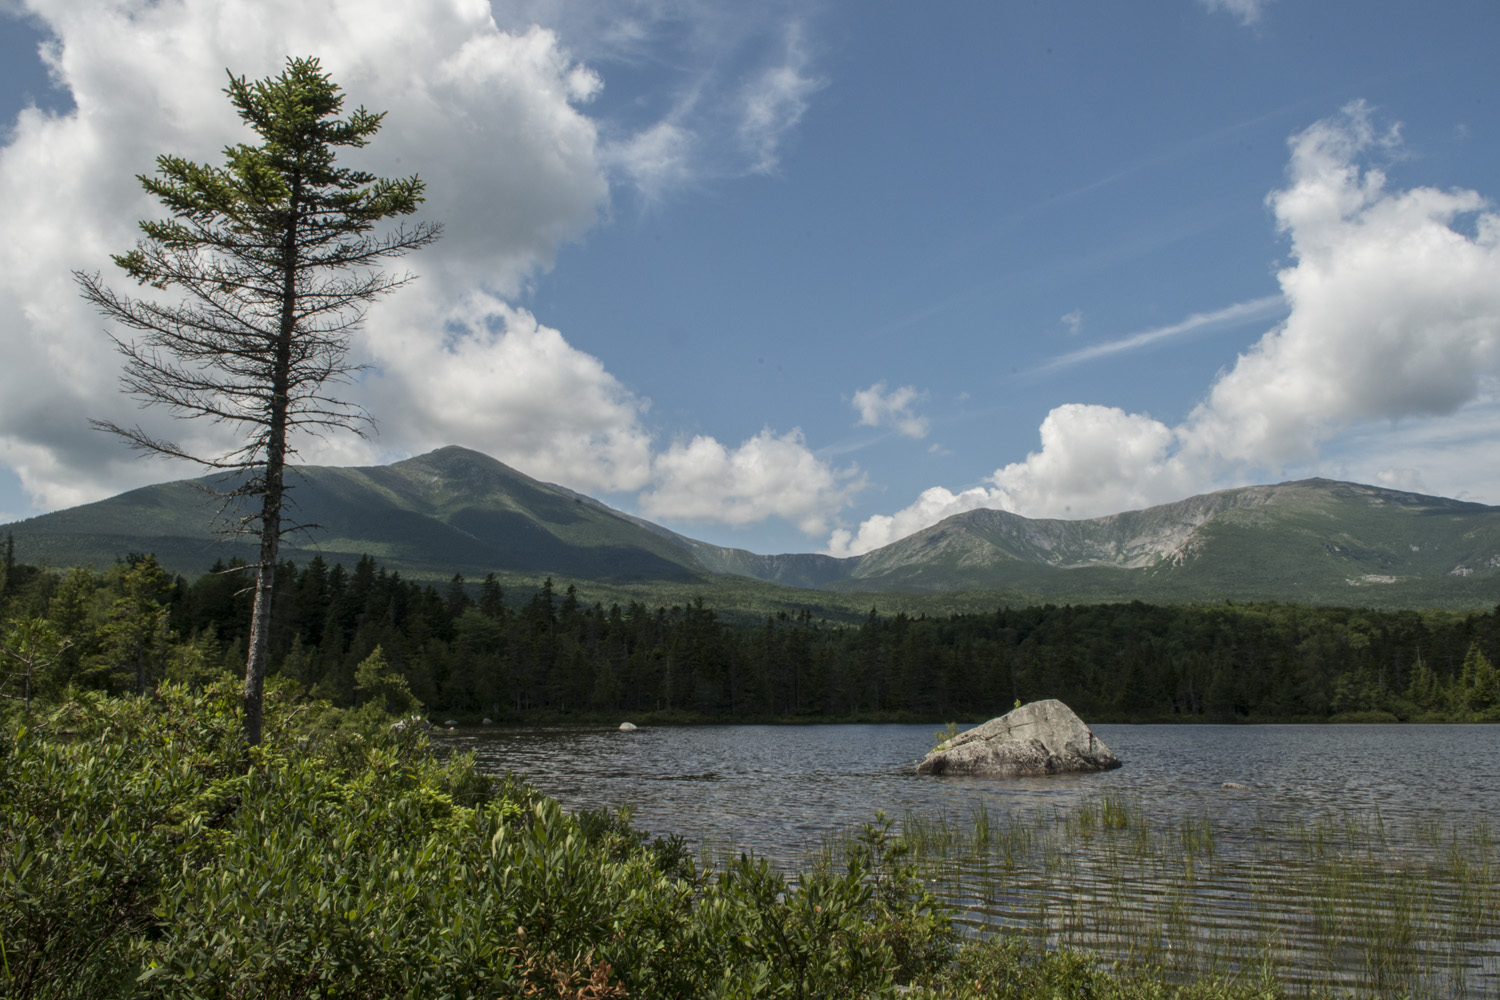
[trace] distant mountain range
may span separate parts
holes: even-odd
[[[385,467],[298,467],[292,496],[296,520],[319,528],[287,539],[283,557],[304,563],[315,555],[350,565],[365,553],[406,577],[446,579],[457,572],[472,580],[492,571],[510,578],[548,575],[576,581],[708,583],[737,576],[783,587],[827,591],[886,593],[1004,592],[1009,598],[1073,603],[1136,599],[1159,603],[1255,599],[1397,607],[1492,607],[1500,600],[1500,507],[1319,479],[1225,490],[1151,508],[1084,520],[1032,519],[997,510],[968,511],[866,555],[842,559],[818,554],[761,555],[696,541],[558,486],[542,483],[475,451],[451,446]],[[149,486],[102,501],[0,526],[15,537],[17,559],[54,565],[107,564],[129,552],[153,552],[171,570],[193,577],[219,560],[253,557],[249,540],[222,540],[208,530],[214,509],[201,480]]]

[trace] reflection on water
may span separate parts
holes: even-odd
[[[1126,764],[1098,774],[1022,779],[918,777],[913,765],[931,746],[936,725],[646,727],[630,734],[603,727],[464,728],[439,735],[440,742],[474,752],[483,771],[516,771],[570,808],[633,807],[635,824],[654,834],[679,833],[715,852],[748,849],[794,869],[828,837],[856,827],[879,811],[910,823],[907,832],[926,847],[930,874],[971,929],[1011,925],[1045,938],[1203,974],[1252,970],[1260,960],[1305,981],[1341,981],[1370,987],[1412,982],[1440,995],[1500,994],[1500,948],[1495,883],[1500,864],[1488,824],[1500,797],[1500,726],[1096,726],[1095,731]]]

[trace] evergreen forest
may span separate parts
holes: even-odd
[[[672,607],[591,602],[572,585],[559,593],[549,578],[529,589],[455,577],[443,588],[407,581],[366,556],[350,570],[318,560],[278,566],[270,651],[271,672],[310,696],[348,708],[363,699],[357,668],[375,653],[435,720],[560,721],[682,721],[983,720],[1029,700],[1059,697],[1090,721],[1500,721],[1500,684],[1493,666],[1500,641],[1500,607],[1491,612],[1381,611],[1275,603],[1163,606],[1139,603],[1011,608],[943,616],[884,614],[876,607],[857,625],[781,611],[753,624],[694,600]],[[4,693],[13,699],[57,693],[70,685],[119,693],[144,692],[165,679],[202,683],[241,672],[252,604],[246,574],[226,565],[193,581],[167,575],[152,556],[131,556],[106,569],[45,570],[6,559],[0,618],[5,624]]]

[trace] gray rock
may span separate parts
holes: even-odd
[[[624,732],[632,732],[636,731],[638,727],[635,724],[628,722],[622,722],[619,727],[619,731]]]
[[[1222,783],[1222,788],[1233,790],[1248,790],[1250,786],[1244,783],[1233,781],[1226,781]]]
[[[1024,776],[1109,770],[1121,766],[1121,762],[1069,707],[1056,699],[1030,703],[943,742],[917,765],[917,774],[946,775]]]
[[[488,717],[482,718],[482,724],[488,726],[494,724],[493,720]]]

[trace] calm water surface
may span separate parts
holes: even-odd
[[[570,808],[633,807],[636,824],[654,834],[676,833],[792,862],[826,835],[868,821],[878,809],[899,820],[907,812],[966,816],[981,802],[993,815],[1054,805],[1064,808],[1110,792],[1126,794],[1159,819],[1208,814],[1234,824],[1268,810],[1312,818],[1332,812],[1378,810],[1385,822],[1495,814],[1500,800],[1500,725],[1255,726],[1098,725],[1094,730],[1125,763],[1118,771],[1014,780],[915,776],[914,764],[934,743],[934,725],[826,725],[818,726],[720,726],[643,728],[630,734],[603,727],[460,728],[441,734],[441,741],[475,753],[481,770],[516,771]],[[1226,781],[1250,787],[1225,790]]]

